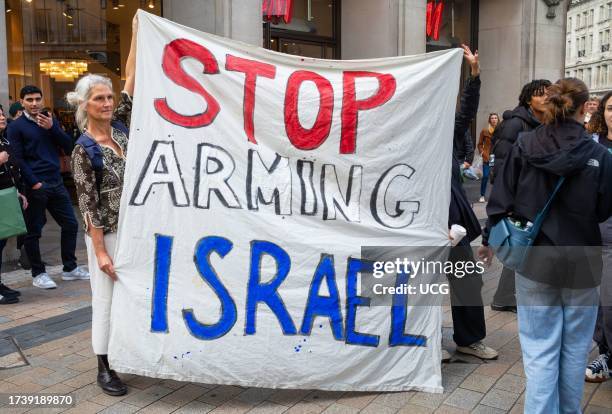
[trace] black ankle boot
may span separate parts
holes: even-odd
[[[102,388],[103,392],[109,395],[118,396],[125,395],[127,392],[127,387],[118,376],[115,371],[110,370],[107,355],[97,355],[98,363],[98,370],[97,383]]]

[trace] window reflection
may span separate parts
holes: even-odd
[[[18,0],[6,0],[6,16],[9,80],[9,95],[18,98],[20,89],[27,84],[36,84],[43,90],[46,105],[51,107],[65,127],[69,126],[71,113],[64,100],[65,93],[74,88],[75,83],[83,73],[81,65],[86,64],[87,72],[102,74],[110,78],[116,93],[120,92],[125,77],[124,70],[131,38],[131,20],[139,6],[151,13],[161,15],[161,0],[34,0],[30,2]]]
[[[340,0],[292,0],[293,10],[290,23],[285,23],[282,18],[272,19],[272,21],[264,24],[264,46],[269,49],[284,53],[316,58],[331,59],[340,59],[338,34],[339,28]]]

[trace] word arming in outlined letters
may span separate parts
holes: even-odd
[[[335,164],[320,164],[319,184],[314,180],[316,164],[312,161],[299,160],[295,162],[276,153],[274,159],[266,163],[258,151],[249,148],[247,158],[247,170],[244,197],[238,197],[236,189],[230,183],[236,164],[232,155],[222,147],[207,143],[197,144],[195,175],[192,203],[181,172],[181,167],[172,141],[154,141],[130,198],[130,206],[143,206],[155,187],[159,186],[168,191],[175,207],[186,207],[191,205],[201,209],[210,209],[212,195],[226,208],[238,209],[259,210],[260,205],[272,205],[276,215],[293,215],[292,206],[293,192],[300,194],[300,215],[315,216],[320,214],[323,220],[336,220],[340,215],[348,222],[362,222],[361,209],[363,166],[354,164],[350,167],[345,191],[341,188]],[[374,220],[383,227],[397,229],[408,227],[421,207],[419,201],[405,199],[408,195],[395,200],[388,190],[391,185],[402,186],[406,194],[410,194],[410,179],[416,171],[407,164],[395,164],[386,169],[378,178],[370,194],[369,212]],[[294,189],[294,171],[298,175],[299,188]]]

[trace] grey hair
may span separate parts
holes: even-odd
[[[88,116],[86,110],[86,103],[91,96],[91,92],[94,86],[99,85],[103,85],[109,87],[112,91],[112,83],[110,79],[104,76],[94,74],[90,74],[83,77],[78,81],[74,91],[67,93],[66,100],[76,111],[75,117],[78,128],[82,131],[87,127],[88,121]]]

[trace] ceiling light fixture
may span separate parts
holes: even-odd
[[[73,81],[88,70],[88,66],[87,61],[79,59],[68,61],[70,60],[41,59],[39,65],[41,71],[58,81]]]
[[[155,0],[148,0],[147,5],[148,8],[151,9],[155,8]]]
[[[112,0],[112,7],[114,10],[118,10],[119,8],[119,0]]]

